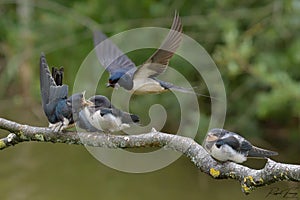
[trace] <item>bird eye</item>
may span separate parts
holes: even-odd
[[[221,147],[221,144],[216,144],[216,147],[219,148]]]
[[[119,80],[119,78],[110,78],[109,81],[110,84],[116,84]]]

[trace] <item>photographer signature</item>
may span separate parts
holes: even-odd
[[[265,197],[266,198],[273,196],[289,199],[293,199],[298,200],[299,198],[298,194],[299,192],[300,187],[292,187],[284,189],[282,189],[278,187],[274,187],[270,189],[268,193]]]

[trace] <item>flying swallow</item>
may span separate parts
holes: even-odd
[[[238,163],[242,163],[246,161],[248,157],[260,158],[264,158],[278,155],[278,153],[276,152],[263,149],[253,146],[251,143],[241,136],[235,133],[222,129],[211,129],[208,133],[203,143],[203,147],[207,150],[210,155],[217,160],[224,162],[227,161],[232,161]]]
[[[110,133],[114,132],[121,131],[126,128],[129,128],[131,124],[135,124],[139,122],[139,116],[125,112],[118,109],[113,106],[107,97],[100,95],[95,95],[87,100],[91,103],[89,106],[85,106],[79,113],[79,118],[76,123],[79,127],[88,131],[95,132],[99,131],[101,132]]]
[[[42,53],[40,57],[40,88],[42,99],[42,106],[45,114],[49,122],[49,127],[55,131],[60,131],[66,128],[74,123],[73,112],[78,112],[81,110],[77,110],[87,104],[84,98],[84,93],[78,93],[74,94],[68,98],[68,86],[62,83],[62,74],[54,72],[56,70],[53,70],[53,75],[56,75],[55,80],[51,75],[46,59],[45,55]],[[73,109],[72,105],[76,106]]]
[[[170,90],[175,90],[188,93],[195,93],[192,89],[185,88],[174,85],[174,84],[157,79],[157,76],[165,72],[170,60],[179,46],[182,39],[182,28],[181,19],[176,11],[171,28],[171,29],[159,49],[143,64],[137,68],[135,64],[110,40],[109,40],[105,34],[98,30],[94,31],[94,44],[96,48],[96,51],[99,62],[103,65],[110,75],[107,85],[109,87],[114,87],[118,85],[135,94],[160,93]]]

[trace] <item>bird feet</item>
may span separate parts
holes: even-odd
[[[49,128],[55,132],[61,132],[63,130],[68,128],[72,128],[73,126],[73,124],[70,125],[69,122],[69,120],[65,118],[64,119],[62,123],[61,121],[54,124],[49,123]]]
[[[58,122],[54,124],[50,123],[49,122],[49,127],[52,131],[56,132],[60,132],[62,129],[63,123],[62,122]]]

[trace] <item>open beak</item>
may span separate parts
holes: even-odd
[[[83,95],[82,102],[82,106],[85,106],[83,107],[87,106],[91,106],[94,104],[90,101],[85,99],[85,95],[86,91],[83,91],[82,94]]]
[[[83,102],[83,106],[93,106],[94,105],[91,101],[87,100],[84,100]]]
[[[209,142],[215,141],[218,140],[218,137],[214,135],[208,135],[206,140]]]

